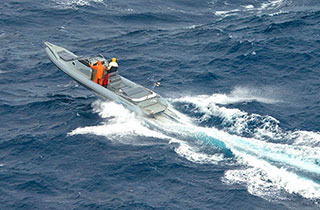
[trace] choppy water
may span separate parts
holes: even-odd
[[[320,42],[320,5],[319,1],[283,0],[139,1],[73,0],[25,1],[3,1],[0,7],[0,203],[1,209],[249,209],[318,209],[320,205],[320,114],[319,74]],[[45,55],[43,41],[63,46],[80,55],[91,55],[101,53],[107,57],[117,56],[121,75],[150,88],[155,80],[162,84],[154,90],[169,100],[172,107],[181,118],[179,123],[144,119],[126,110],[120,105],[99,99],[90,91],[80,86],[56,68]]]

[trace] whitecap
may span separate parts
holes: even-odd
[[[215,15],[218,16],[222,16],[226,17],[232,15],[236,14],[234,13],[241,11],[238,9],[232,9],[234,10],[224,11],[215,11]]]
[[[249,102],[256,101],[261,103],[272,104],[283,102],[279,99],[279,96],[274,92],[280,92],[275,89],[276,88],[270,87],[263,87],[259,88],[251,87],[244,87],[238,86],[240,87],[236,87],[228,94],[221,94],[203,95],[199,95],[194,97],[192,96],[187,96],[176,100],[184,100],[199,104],[204,104],[208,105],[212,103],[224,105],[245,102]]]
[[[254,9],[254,6],[252,5],[247,5],[242,7],[244,7],[244,8],[249,10]]]
[[[188,29],[194,29],[198,26],[196,25],[192,25],[184,28]]]
[[[104,3],[104,0],[54,0],[56,4],[58,4],[62,9],[75,8],[77,6],[89,6],[92,4],[90,4],[91,2],[98,3]]]
[[[285,1],[283,0],[270,0],[261,4],[260,8],[257,9],[259,10],[267,10],[277,8],[281,6]]]

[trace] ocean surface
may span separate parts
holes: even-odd
[[[135,1],[95,0],[2,0],[0,6],[0,209],[235,209],[320,209],[320,4],[319,0],[174,0]],[[118,104],[101,99],[92,92],[79,85],[50,62],[44,51],[44,40],[62,46],[79,55],[89,56],[101,53],[108,59],[117,57],[120,75],[149,88],[158,80],[162,84],[154,90],[167,99],[171,107],[181,118],[175,123],[147,119],[137,116]]]

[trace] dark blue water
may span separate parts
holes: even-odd
[[[17,0],[1,2],[0,8],[0,209],[320,209],[320,191],[320,93],[320,5],[319,1],[281,0],[137,1],[77,0]],[[101,53],[108,58],[116,57],[120,66],[120,73],[131,80],[150,88],[155,81],[160,81],[162,85],[154,90],[169,100],[174,110],[182,117],[179,123],[159,121],[151,122],[125,110],[121,105],[99,99],[91,92],[76,83],[50,62],[44,51],[43,41],[48,41],[66,48],[80,55],[92,55]]]

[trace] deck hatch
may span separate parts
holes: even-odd
[[[59,57],[65,61],[71,61],[77,58],[77,57],[65,51],[60,51],[62,52],[58,52]]]

